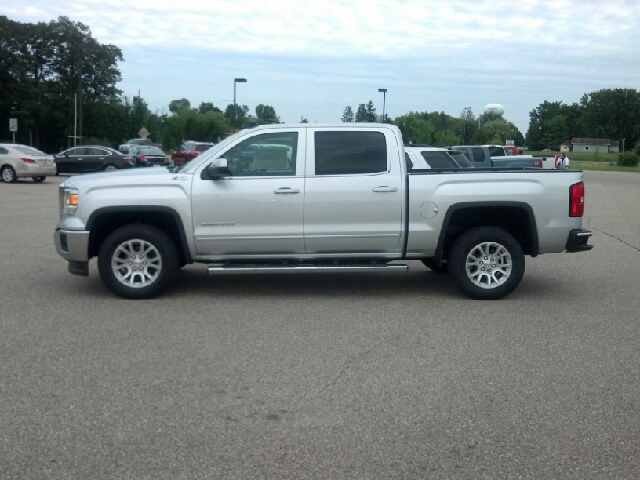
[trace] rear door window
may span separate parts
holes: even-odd
[[[365,174],[388,172],[387,149],[385,135],[381,132],[363,132],[321,131],[315,133],[315,175],[324,175]]]
[[[471,149],[472,157],[473,155],[472,161],[474,162],[481,163],[486,161],[484,149],[477,147],[475,147]]]

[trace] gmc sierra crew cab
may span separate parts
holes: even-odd
[[[519,284],[525,271],[525,257],[558,252],[580,252],[593,248],[587,242],[592,232],[582,228],[584,205],[583,172],[571,170],[438,168],[408,172],[401,133],[395,125],[373,124],[274,124],[244,130],[217,144],[182,168],[158,168],[69,177],[60,187],[60,220],[53,235],[58,253],[68,261],[69,273],[89,276],[89,260],[95,257],[102,282],[117,295],[134,299],[156,297],[170,285],[182,266],[194,262],[208,264],[208,273],[338,272],[407,271],[409,266],[396,261],[421,260],[434,271],[448,271],[454,284],[465,294],[475,299],[499,299],[511,293]]]

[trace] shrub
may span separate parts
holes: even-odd
[[[636,153],[630,152],[623,153],[619,153],[617,161],[617,166],[628,167],[637,167],[639,163],[639,157]]]

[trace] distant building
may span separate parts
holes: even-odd
[[[620,151],[619,144],[620,142],[616,140],[613,140],[609,149],[609,153],[610,152],[618,153]]]
[[[571,142],[573,147],[573,152],[587,152],[591,153],[596,152],[607,153],[614,150],[611,150],[612,145],[612,141],[609,139],[583,138],[576,138],[574,137]],[[615,144],[615,151],[618,151],[618,143],[616,140]]]

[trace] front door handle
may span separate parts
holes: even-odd
[[[375,187],[371,190],[374,192],[396,192],[398,191],[398,187],[380,186],[379,187]]]
[[[288,187],[284,187],[274,190],[275,195],[276,194],[296,194],[300,193],[300,190],[298,189],[293,189]]]

